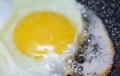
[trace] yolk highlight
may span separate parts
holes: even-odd
[[[72,24],[66,17],[59,14],[58,14],[51,12],[36,12],[38,13],[33,13],[23,18],[17,25],[14,32],[14,40],[17,48],[24,54],[28,56],[32,56],[34,57],[41,58],[49,52],[51,51],[58,54],[63,54],[70,43],[72,43],[74,40],[75,35],[76,31],[75,27]]]

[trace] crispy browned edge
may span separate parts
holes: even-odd
[[[109,44],[109,52],[111,53],[112,59],[112,64],[108,66],[105,70],[98,74],[96,75],[101,76],[107,76],[109,72],[110,74],[111,70],[111,69],[113,65],[114,61],[115,52],[112,41],[111,40],[106,29],[104,28],[103,27],[101,31],[103,31],[106,35],[109,41],[108,40]]]

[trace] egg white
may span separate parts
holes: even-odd
[[[8,21],[12,15],[15,9],[13,4],[11,0],[1,0],[0,3],[0,34],[1,36],[1,31],[5,25],[5,23],[6,25]]]

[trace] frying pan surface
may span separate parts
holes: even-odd
[[[97,16],[99,16],[105,25],[106,28],[109,34],[114,46],[116,54],[115,56],[114,63],[112,70],[112,72],[107,76],[120,76],[120,0],[78,0],[76,1],[80,2],[95,12]]]

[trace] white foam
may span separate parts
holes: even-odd
[[[86,57],[86,61],[87,62],[83,63],[83,72],[85,76],[96,76],[96,75],[101,73],[107,70],[110,65],[113,64],[113,57],[110,50],[111,50],[111,45],[110,47],[111,42],[107,33],[106,33],[104,25],[101,19],[94,14],[91,10],[88,10],[88,8],[83,7],[83,14],[86,14],[90,20],[89,29],[89,34],[92,34],[94,36],[92,42],[91,40],[91,44],[86,48],[89,48],[85,50],[85,54],[87,55]],[[96,44],[97,43],[99,47],[97,52],[95,52],[97,53],[93,52],[93,48],[95,47],[91,46]],[[91,58],[92,56],[92,59],[90,63],[89,60]],[[95,73],[97,74],[94,74]]]

